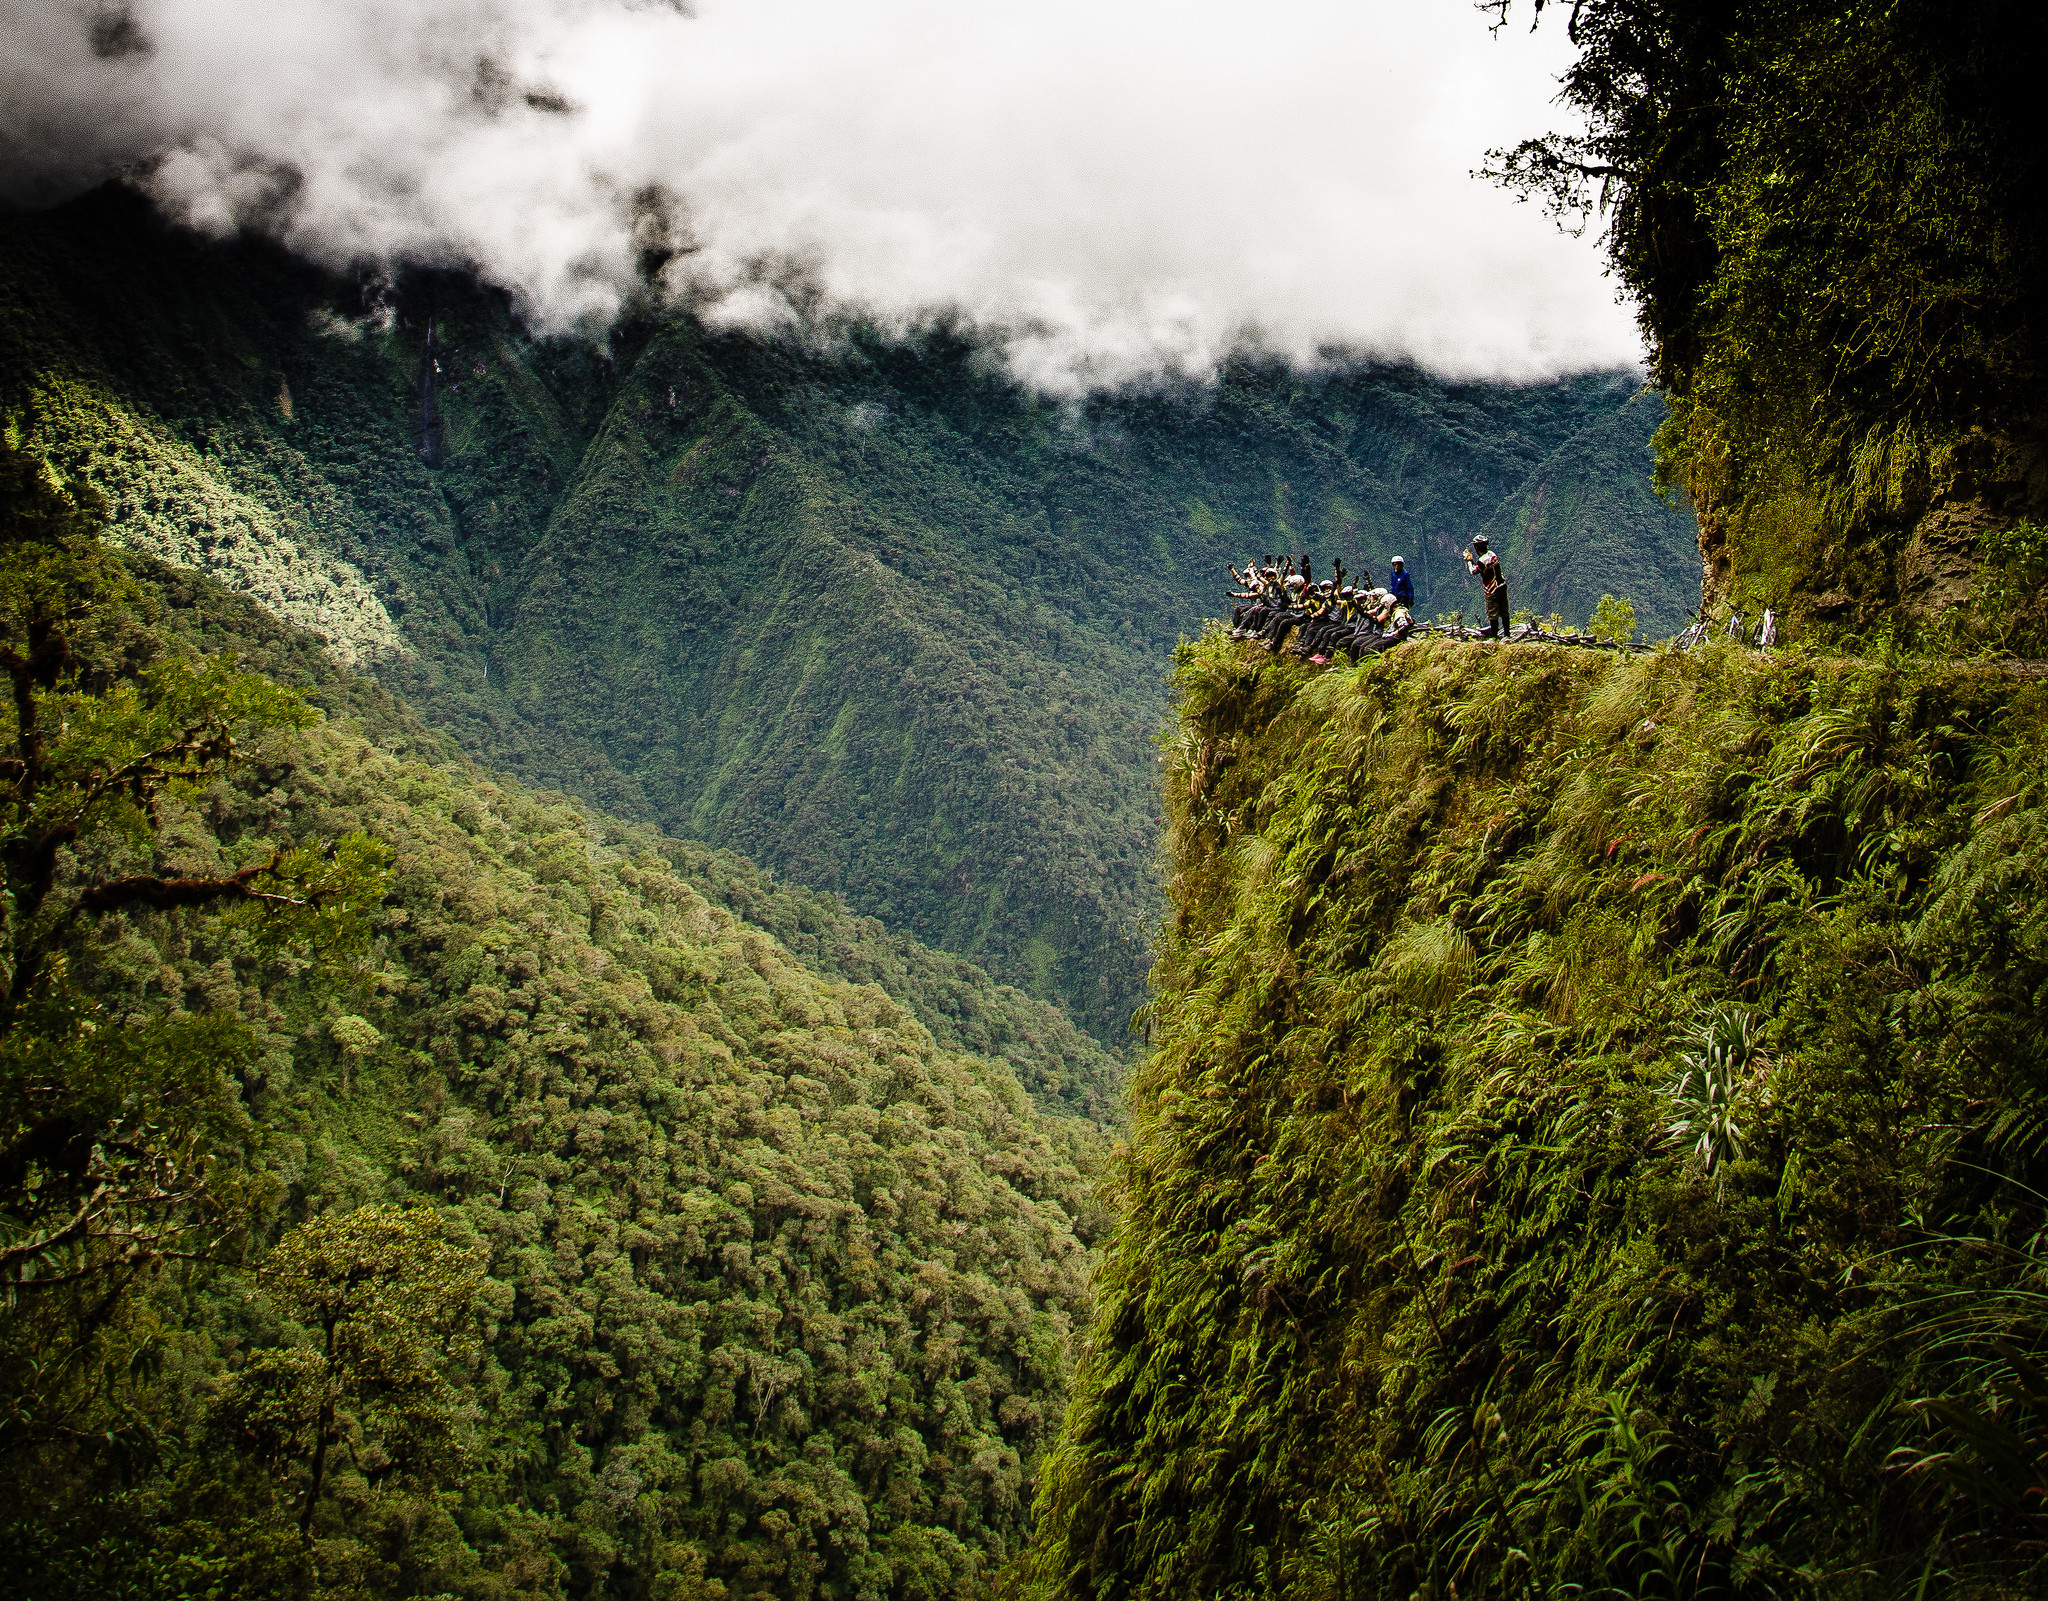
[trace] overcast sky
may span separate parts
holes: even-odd
[[[1529,376],[1636,361],[1640,343],[1591,240],[1562,237],[1537,210],[1468,175],[1490,148],[1560,124],[1554,81],[1567,51],[1561,27],[1493,33],[1467,0],[1033,0],[1003,7],[931,0],[699,0],[693,10],[612,0],[0,0],[0,181],[15,202],[46,203],[141,162],[168,212],[212,230],[254,221],[324,262],[413,259],[473,263],[551,326],[603,323],[632,279],[637,196],[662,191],[672,236],[693,246],[669,271],[721,318],[761,325],[789,315],[792,294],[903,326],[942,311],[1006,336],[1018,371],[1055,389],[1206,365],[1246,338],[1305,360],[1327,345],[1415,357],[1445,373]]]

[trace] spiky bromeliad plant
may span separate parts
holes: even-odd
[[[1673,1142],[1688,1145],[1704,1172],[1713,1174],[1717,1183],[1725,1179],[1730,1164],[1744,1158],[1743,1129],[1738,1120],[1738,1102],[1758,1068],[1758,1033],[1753,1014],[1740,1006],[1722,1005],[1712,1008],[1692,1027],[1686,1048],[1678,1055],[1678,1069],[1663,1091],[1673,1114],[1666,1130]]]

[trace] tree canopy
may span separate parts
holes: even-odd
[[[1021,1547],[1038,1459],[1058,1424],[1098,1214],[1087,1191],[1106,1139],[1094,1121],[1040,1112],[1006,1064],[946,1049],[884,989],[821,978],[682,877],[677,862],[763,904],[913,993],[941,968],[920,947],[883,947],[829,904],[786,900],[740,860],[719,863],[555,797],[484,779],[395,705],[205,581],[119,563],[91,540],[93,506],[37,469],[0,482],[0,506],[60,532],[0,557],[51,575],[4,644],[24,659],[61,631],[72,658],[29,689],[31,739],[13,742],[10,937],[31,979],[4,1035],[9,1300],[0,1309],[0,1534],[38,1597],[205,1592],[255,1596],[918,1596],[986,1581]],[[953,973],[948,1027],[1015,1028],[993,985]],[[235,664],[235,649],[313,681],[293,690]]]

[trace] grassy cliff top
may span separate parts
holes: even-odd
[[[2012,1398],[2041,1357],[2048,1011],[2048,686],[1992,667],[1711,650],[1632,657],[1429,642],[1318,675],[1212,635],[1181,650],[1167,770],[1171,909],[1155,974],[1154,1055],[1134,1083],[1134,1138],[1114,1180],[1122,1222],[1099,1282],[1100,1315],[1041,1511],[1038,1579],[1045,1594],[1115,1596],[1466,1593],[1880,1594],[1930,1573],[1959,1593],[2018,1594],[2046,1532],[2019,1493],[2044,1442],[2040,1414]]]

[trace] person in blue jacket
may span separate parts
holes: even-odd
[[[1401,605],[1412,610],[1415,602],[1413,581],[1406,571],[1403,558],[1396,556],[1392,558],[1388,590]]]

